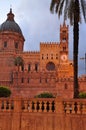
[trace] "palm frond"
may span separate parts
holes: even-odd
[[[59,7],[61,0],[57,0],[59,1],[57,2],[55,12],[57,13],[59,9]]]
[[[50,10],[53,14],[55,6],[57,2],[57,0],[52,0],[50,6]]]
[[[74,19],[74,13],[76,16],[76,18],[78,22],[81,22],[82,18],[82,13],[83,15],[84,20],[86,23],[86,0],[53,0],[51,1],[50,10],[53,14],[55,12],[56,14],[57,12],[59,19],[63,12],[64,16],[64,20],[67,20],[67,17],[70,21],[70,24],[73,25]]]
[[[65,6],[64,9],[64,20],[67,20],[68,14],[68,8],[69,4],[68,0],[66,0]]]
[[[64,4],[65,0],[62,0],[59,5],[58,15],[59,17],[63,14],[62,13],[64,7]]]
[[[67,8],[68,12],[68,19],[70,20],[70,24],[73,25],[74,21],[74,0],[71,0],[68,6],[68,10]]]
[[[85,23],[86,21],[86,1],[84,0],[80,0],[81,2],[81,8],[83,15]]]

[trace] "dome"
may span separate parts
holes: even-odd
[[[10,12],[6,15],[8,16],[6,21],[0,25],[0,32],[5,31],[10,31],[20,33],[22,36],[22,32],[19,26],[14,20],[14,14],[12,13],[12,9],[10,9]]]

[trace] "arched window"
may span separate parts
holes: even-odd
[[[7,46],[7,41],[5,41],[4,44],[4,48],[8,47]]]
[[[42,59],[44,59],[44,54],[42,54]]]
[[[40,84],[42,81],[40,76],[40,78]]]
[[[56,54],[56,59],[58,59],[58,54]]]
[[[63,47],[63,51],[66,51],[66,47]]]
[[[48,58],[48,53],[47,55],[47,60]]]
[[[21,81],[21,83],[24,83],[24,78],[22,78]]]
[[[28,72],[31,71],[31,64],[28,64]]]
[[[52,62],[48,62],[46,66],[46,68],[48,71],[52,71],[55,70],[55,64]]]
[[[64,85],[64,89],[68,89],[68,86],[66,82]]]
[[[28,84],[30,81],[29,77],[27,80]]]
[[[53,59],[53,54],[51,54],[51,59]]]
[[[35,71],[38,71],[38,64],[36,62],[35,67]]]
[[[22,71],[24,71],[24,65],[22,65],[21,68]]]
[[[49,82],[48,81],[47,77],[46,79],[45,77],[45,83]]]
[[[15,46],[15,48],[18,49],[18,43],[16,41]]]

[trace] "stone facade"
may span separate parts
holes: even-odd
[[[52,42],[45,43],[41,42],[40,45],[40,51],[38,52],[26,52],[23,50],[24,44],[25,39],[19,26],[15,21],[14,18],[14,14],[12,13],[12,9],[10,9],[10,11],[7,15],[7,20],[3,23],[1,24],[0,29],[0,78],[0,85],[9,86],[12,91],[12,96],[31,97],[33,97],[38,94],[45,91],[53,93],[56,96],[60,96],[65,98],[69,98],[73,97],[73,61],[70,60],[68,56],[69,56],[69,49],[68,47],[69,43],[68,39],[69,35],[68,28],[69,28],[66,24],[60,25],[60,42]],[[80,85],[80,91],[86,91],[86,79],[81,77],[80,79],[79,77]],[[24,61],[22,65],[15,64],[15,62],[16,58],[20,58]]]

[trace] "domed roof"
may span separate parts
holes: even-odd
[[[3,23],[0,25],[0,32],[5,31],[9,31],[16,32],[22,34],[22,32],[19,26],[14,20],[14,14],[12,13],[12,9],[10,9],[10,11],[7,15],[7,20]]]

